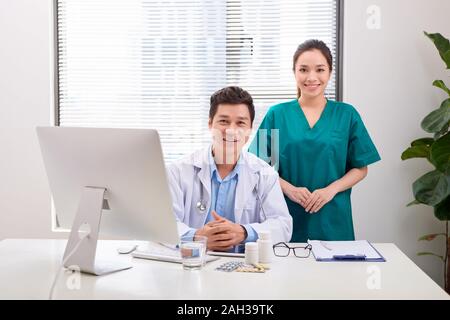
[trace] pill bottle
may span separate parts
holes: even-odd
[[[258,234],[258,241],[257,239],[259,255],[258,253],[259,259],[259,263],[266,264],[271,263],[273,260],[273,246],[271,238],[271,234],[270,231],[260,231]]]
[[[259,264],[258,263],[258,244],[255,242],[247,242],[245,245],[245,263],[251,265]]]

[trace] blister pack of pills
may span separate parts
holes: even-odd
[[[258,273],[264,273],[266,270],[263,266],[259,264],[253,265],[247,265],[246,264],[239,266],[236,270],[236,272],[241,272]]]
[[[219,271],[230,272],[234,271],[240,267],[241,267],[245,264],[243,262],[239,261],[230,261],[226,262],[217,267],[215,270]]]

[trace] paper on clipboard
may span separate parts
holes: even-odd
[[[352,257],[359,257],[363,256],[364,257],[363,261],[380,262],[386,261],[382,255],[366,240],[348,241],[328,241],[312,240],[308,240],[308,242],[312,247],[312,252],[314,256],[317,261],[337,261],[336,257],[341,257],[345,256]],[[345,260],[352,260],[351,258]],[[354,260],[360,260],[359,258]]]

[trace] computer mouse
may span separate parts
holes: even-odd
[[[127,254],[131,253],[137,249],[138,245],[128,245],[130,246],[125,246],[117,248],[117,252],[120,254]]]

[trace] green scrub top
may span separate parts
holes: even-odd
[[[364,167],[379,160],[380,157],[370,137],[360,116],[353,106],[345,103],[328,100],[324,109],[317,123],[311,128],[297,100],[274,105],[268,111],[255,137],[248,150],[272,165],[283,179],[297,187],[306,187],[310,192],[327,186],[336,180],[342,178],[350,169]],[[350,198],[351,188],[338,194],[315,214],[306,213],[304,208],[285,196],[289,211],[293,218],[293,234],[290,242],[305,242],[309,239],[324,240],[354,240],[354,232]]]

